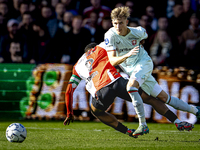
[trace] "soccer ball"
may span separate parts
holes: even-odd
[[[9,142],[18,142],[20,143],[24,141],[27,135],[27,133],[26,129],[22,124],[18,123],[13,123],[9,125],[6,130],[6,137]]]

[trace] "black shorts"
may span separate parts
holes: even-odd
[[[95,108],[102,110],[107,110],[109,106],[113,103],[115,98],[118,97],[119,97],[125,100],[132,102],[132,101],[126,89],[126,87],[128,80],[127,80],[122,77],[120,77],[120,78],[111,84],[103,88],[96,92],[96,97],[94,98],[92,98],[92,103]]]

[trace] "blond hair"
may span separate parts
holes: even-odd
[[[112,20],[125,18],[126,20],[130,15],[130,11],[129,7],[123,6],[119,7],[118,7],[112,10],[111,14],[111,18]]]

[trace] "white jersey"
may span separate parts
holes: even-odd
[[[144,48],[140,43],[140,41],[147,38],[148,36],[145,29],[139,26],[140,27],[128,27],[131,31],[125,36],[118,35],[114,27],[110,28],[105,34],[105,42],[106,48],[104,48],[108,51],[116,51],[116,56],[121,56],[127,53],[134,48],[134,47],[139,46],[139,52],[135,55],[132,56],[128,58],[123,62],[119,65],[123,70],[126,73],[130,76],[130,79],[134,79],[138,81],[138,82],[141,87],[147,94],[152,95],[155,97],[160,93],[162,89],[157,87],[155,91],[155,86],[158,85],[158,84],[154,77],[152,76],[153,64],[152,60]]]
[[[105,40],[106,48],[104,48],[108,51],[116,50],[116,56],[121,56],[127,53],[135,47],[138,46],[140,46],[139,51],[139,53],[128,58],[122,63],[120,65],[125,72],[130,75],[133,71],[133,69],[136,64],[137,63],[142,60],[146,61],[151,59],[150,57],[144,48],[140,43],[140,41],[147,38],[148,36],[145,29],[139,26],[140,27],[127,27],[131,30],[130,31],[126,36],[122,36],[117,34],[114,27],[110,28],[105,34]]]

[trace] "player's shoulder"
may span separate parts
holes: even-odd
[[[145,29],[143,27],[139,26],[135,27],[128,27],[130,30],[135,32],[136,31],[144,31]]]
[[[110,36],[115,35],[115,33],[114,29],[115,31],[114,27],[111,27],[105,34],[106,36]]]
[[[98,45],[97,46],[103,49],[107,49],[106,48],[105,42],[102,42]]]
[[[132,35],[138,38],[145,36],[146,36],[146,31],[143,27],[139,26],[137,27],[128,27],[130,30]]]

